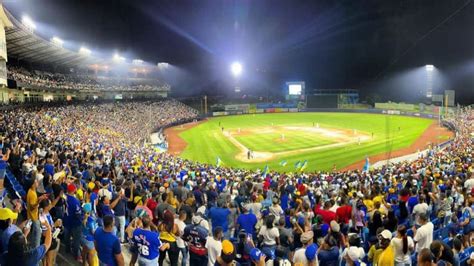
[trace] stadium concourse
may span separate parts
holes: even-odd
[[[111,265],[137,264],[142,265],[238,265],[340,265],[414,265],[432,261],[440,265],[463,265],[474,262],[472,235],[474,228],[474,181],[472,159],[472,136],[474,112],[468,107],[446,122],[456,131],[456,136],[443,151],[434,146],[426,157],[365,172],[361,171],[289,174],[272,172],[266,174],[242,169],[222,168],[184,160],[166,153],[159,153],[144,144],[144,139],[156,128],[195,118],[196,111],[174,100],[142,102],[104,103],[90,103],[49,106],[21,107],[1,113],[2,150],[1,167],[4,208],[0,209],[1,249],[3,253],[1,265],[37,265],[41,260],[44,265],[66,264]]]

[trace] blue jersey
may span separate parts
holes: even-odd
[[[133,231],[133,240],[132,240],[134,244],[137,248],[140,255],[141,256],[149,260],[153,260],[159,256],[159,250],[162,244],[159,237],[159,233],[138,228]]]
[[[82,209],[80,203],[80,201],[75,197],[67,194],[66,197],[67,197],[66,202],[66,214],[64,220],[64,226],[67,228],[71,228],[76,227],[81,225],[82,221]]]
[[[93,217],[89,216],[87,219],[86,223],[87,224],[83,225],[83,234],[86,240],[90,241],[94,241],[94,233],[98,226],[97,223]]]
[[[208,234],[208,230],[202,226],[198,225],[194,225],[192,224],[185,227],[182,239],[187,242],[189,245],[189,251],[199,256],[203,256],[207,255],[206,242],[206,241]]]

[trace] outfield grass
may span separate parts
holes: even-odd
[[[180,157],[207,163],[215,163],[218,156],[222,159],[223,166],[238,167],[253,169],[262,168],[268,164],[271,170],[288,171],[294,171],[294,164],[299,160],[308,160],[307,171],[332,169],[335,163],[338,169],[364,159],[367,155],[371,156],[385,152],[389,149],[395,150],[409,146],[423,133],[433,120],[411,117],[378,115],[372,114],[334,113],[285,113],[281,114],[267,114],[232,116],[212,118],[208,121],[188,130],[181,132],[180,135],[188,144]],[[359,145],[355,143],[348,144],[342,147],[324,149],[316,151],[278,157],[271,161],[262,163],[245,163],[235,159],[235,155],[240,151],[222,132],[221,127],[225,127],[225,131],[237,132],[239,128],[243,131],[257,128],[268,127],[296,126],[301,127],[313,127],[313,123],[318,123],[321,128],[326,128],[348,130],[357,130],[371,136],[373,132],[374,138]],[[333,142],[320,136],[308,135],[301,132],[285,131],[286,143],[277,141],[282,135],[278,133],[259,133],[240,136],[234,136],[239,142],[256,151],[278,152],[302,148],[326,145]],[[288,163],[284,168],[278,164],[285,159]]]

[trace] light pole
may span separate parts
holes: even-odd
[[[425,67],[427,75],[427,84],[426,97],[431,98],[432,96],[432,95],[433,87],[432,89],[433,83],[433,75],[434,69],[435,69],[433,65],[426,65]]]

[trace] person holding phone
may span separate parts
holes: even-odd
[[[51,202],[48,198],[40,202],[40,217],[39,217],[43,232],[47,230],[46,226],[43,224],[49,224],[53,229],[54,227],[52,241],[50,249],[46,253],[44,262],[44,266],[51,266],[55,265],[57,254],[59,250],[60,244],[60,239],[57,237],[61,229],[62,225],[62,220],[58,219],[54,222],[53,218],[49,212],[56,204],[62,196],[62,192],[55,200]]]
[[[51,247],[52,239],[52,232],[51,227],[47,222],[42,225],[46,227],[44,244],[41,245],[35,248],[29,248],[27,245],[26,237],[23,233],[19,231],[14,233],[11,237],[9,241],[8,248],[8,252],[4,255],[5,261],[6,266],[33,265],[38,265],[41,260],[45,257],[47,250]]]

